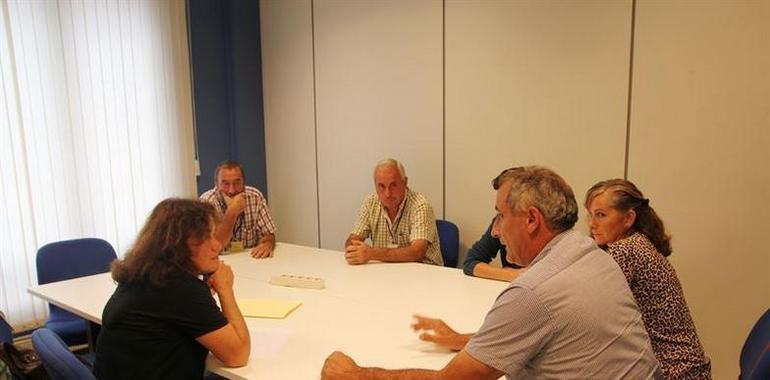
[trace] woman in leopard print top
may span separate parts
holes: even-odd
[[[711,379],[710,362],[706,356],[695,329],[679,280],[673,267],[666,258],[671,254],[670,237],[665,232],[663,223],[635,185],[629,181],[621,179],[601,181],[588,190],[585,202],[590,218],[591,235],[599,246],[606,250],[617,262],[626,277],[641,313],[656,356],[667,379]]]

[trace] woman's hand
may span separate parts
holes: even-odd
[[[218,269],[212,273],[208,279],[208,284],[216,293],[220,294],[224,292],[232,292],[234,281],[234,275],[231,267],[220,260],[220,264]]]

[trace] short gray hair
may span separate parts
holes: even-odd
[[[552,231],[557,233],[565,231],[573,227],[578,219],[578,207],[573,191],[563,178],[550,169],[539,166],[526,166],[507,169],[491,181],[493,187],[496,191],[506,183],[511,183],[511,188],[507,197],[507,204],[513,212],[523,211],[529,207],[535,207],[544,215],[547,225]]]
[[[380,168],[389,167],[395,167],[398,171],[402,179],[406,179],[406,173],[404,168],[402,164],[398,160],[391,158],[385,158],[377,163],[373,172],[373,176]]]

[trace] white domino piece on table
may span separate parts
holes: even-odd
[[[273,275],[269,282],[270,284],[289,287],[314,289],[325,289],[325,282],[322,278],[302,276],[294,275],[282,274],[280,275]]]

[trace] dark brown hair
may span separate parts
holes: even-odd
[[[163,286],[173,273],[184,272],[195,273],[187,240],[191,238],[195,239],[204,240],[210,236],[212,226],[217,220],[217,214],[211,204],[195,200],[171,198],[163,201],[156,205],[140,232],[133,246],[127,253],[124,259],[114,261],[112,265],[112,276],[115,281],[122,284],[140,281],[148,281],[155,285]]]
[[[245,184],[246,179],[245,178],[245,173],[242,165],[238,162],[231,160],[225,160],[218,164],[219,165],[215,168],[214,177],[214,185],[216,188],[219,184],[219,174],[222,169],[232,169],[236,168],[240,170],[241,178]]]
[[[669,256],[672,251],[670,242],[671,236],[666,233],[664,224],[655,211],[649,204],[649,199],[645,198],[639,189],[630,181],[623,179],[610,179],[596,184],[587,191],[585,201],[585,206],[587,210],[591,201],[597,196],[608,191],[611,195],[611,207],[621,212],[625,213],[633,209],[636,214],[635,220],[628,232],[629,235],[635,232],[639,232],[645,235],[653,244],[658,251],[664,256]]]

